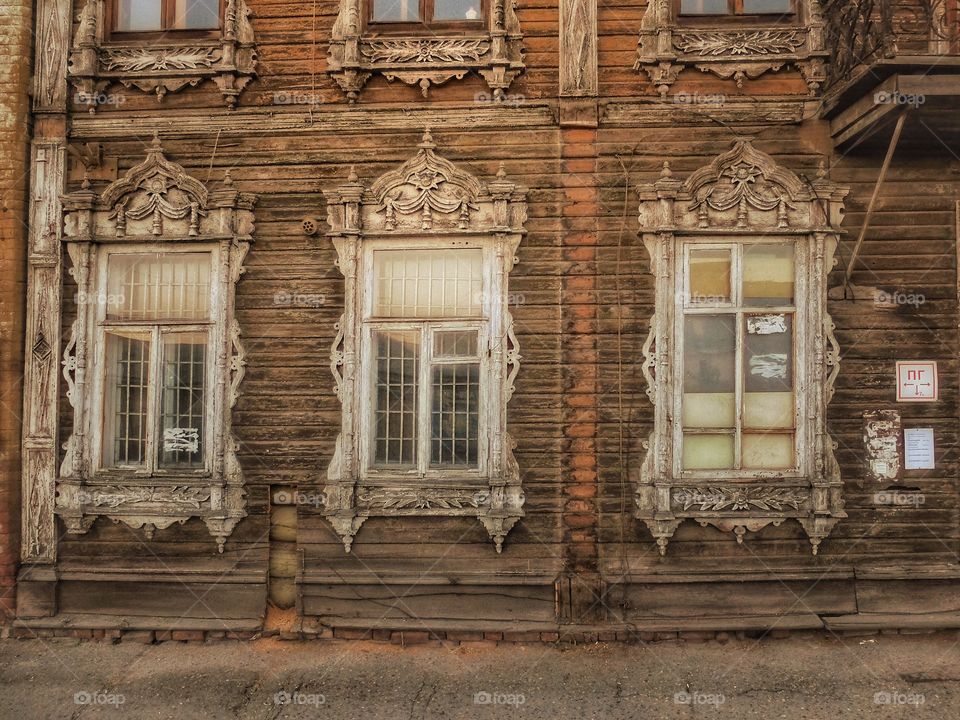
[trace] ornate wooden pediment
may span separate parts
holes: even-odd
[[[329,358],[337,396],[342,404],[342,426],[327,474],[322,511],[350,552],[354,537],[368,516],[469,516],[479,518],[500,552],[507,534],[523,515],[524,497],[512,439],[506,427],[506,406],[512,396],[521,357],[507,302],[507,278],[516,261],[515,254],[525,230],[527,192],[508,180],[502,167],[495,179],[486,183],[438,154],[428,129],[414,156],[395,170],[388,171],[366,187],[352,170],[346,184],[326,193],[330,239],[337,250],[339,268],[347,284],[344,307]],[[361,298],[370,281],[364,277],[363,247],[373,241],[399,248],[416,241],[419,247],[452,248],[468,245],[485,248],[490,260],[489,318],[490,360],[489,384],[481,392],[490,417],[484,473],[472,479],[389,477],[368,473],[360,459],[361,428],[370,410],[361,403],[361,370],[369,361],[361,357],[363,323]]]
[[[819,0],[798,0],[796,14],[791,22],[779,23],[767,27],[718,25],[714,27],[684,25],[676,15],[676,6],[673,0],[650,0],[641,24],[638,53],[635,69],[646,73],[662,98],[666,98],[682,70],[692,68],[711,73],[723,79],[733,79],[740,88],[747,81],[789,66],[799,68],[812,94],[816,94],[826,78],[825,61],[830,51],[824,46],[824,23]]]
[[[253,240],[255,195],[236,190],[229,175],[212,191],[166,157],[156,134],[144,161],[97,194],[85,179],[82,188],[63,197],[65,242],[78,292],[77,312],[62,361],[67,398],[73,410],[73,430],[66,442],[57,484],[56,510],[70,534],[85,534],[101,515],[134,528],[143,528],[148,539],[156,530],[197,517],[203,519],[220,550],[238,522],[246,516],[244,480],[231,427],[230,410],[236,402],[246,363],[240,328],[233,312],[235,285],[243,271],[243,261]],[[209,472],[166,473],[154,476],[137,471],[99,470],[94,454],[99,452],[100,421],[91,411],[93,381],[97,302],[79,300],[100,297],[106,292],[98,283],[98,252],[113,244],[156,251],[157,241],[214,250],[220,266],[212,268],[223,310],[210,332],[215,364],[213,381],[219,388],[207,418],[212,425],[213,449]]]
[[[220,90],[228,107],[234,108],[240,93],[256,74],[257,57],[249,10],[244,0],[226,0],[220,37],[207,40],[196,39],[180,44],[170,44],[173,34],[165,41],[127,43],[106,41],[106,6],[104,0],[86,0],[79,14],[69,60],[68,75],[77,91],[76,100],[94,112],[101,101],[101,94],[115,83],[155,94],[159,102],[169,92],[175,92],[187,86],[195,86],[207,78],[213,80]]]
[[[363,19],[368,16],[367,0],[340,0],[340,10],[331,35],[327,71],[345,93],[349,102],[355,102],[361,89],[373,74],[379,73],[390,81],[397,79],[409,85],[418,85],[426,98],[432,86],[442,84],[453,78],[460,79],[472,72],[484,77],[496,100],[502,99],[513,80],[524,68],[522,57],[522,37],[512,0],[491,0],[486,27],[447,37],[424,34],[380,36],[370,30]]]

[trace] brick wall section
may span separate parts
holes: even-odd
[[[569,459],[565,472],[562,519],[565,569],[570,575],[569,599],[571,620],[584,621],[597,612],[598,562],[597,527],[598,521],[597,496],[598,466],[597,459],[598,393],[597,374],[598,349],[597,322],[597,260],[599,193],[596,183],[597,157],[596,128],[573,127],[561,130],[561,148],[563,199],[562,221],[563,243],[563,261],[571,263],[562,283],[562,296],[564,367],[562,407],[566,449]]]
[[[32,3],[28,0],[0,0],[0,279],[0,428],[0,623],[14,611],[14,582],[19,551],[20,439],[22,348],[25,287],[25,272],[27,172],[27,154],[29,134],[29,101],[27,93],[30,74]]]

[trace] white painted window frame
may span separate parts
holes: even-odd
[[[637,517],[646,524],[664,555],[676,528],[686,519],[734,533],[740,543],[748,533],[795,518],[805,530],[814,554],[837,522],[845,516],[840,473],[825,420],[839,366],[840,354],[827,308],[827,276],[835,262],[846,189],[828,181],[824,169],[813,183],[805,181],[742,138],[731,148],[681,182],[666,163],[658,181],[640,186],[640,233],[649,254],[656,285],[655,310],[643,351],[642,369],[648,385],[647,394],[654,406],[654,426],[648,439],[636,491]],[[681,471],[679,454],[682,429],[682,318],[688,287],[686,258],[690,244],[770,243],[775,241],[795,243],[795,307],[803,314],[794,321],[795,384],[797,400],[797,466],[794,470],[710,471]]]
[[[501,553],[506,536],[523,514],[524,498],[512,440],[506,425],[506,407],[512,395],[521,358],[507,302],[508,277],[523,234],[526,217],[525,191],[505,179],[503,168],[495,179],[486,184],[435,153],[435,145],[428,130],[414,157],[366,186],[352,173],[347,184],[326,193],[330,239],[337,251],[339,268],[345,279],[345,303],[331,352],[331,367],[342,408],[341,430],[327,474],[322,511],[349,552],[358,531],[368,517],[429,516],[474,516],[481,521]],[[480,344],[483,441],[477,470],[436,468],[404,473],[370,467],[374,375],[369,330],[374,321],[398,327],[403,319],[370,319],[374,285],[372,253],[384,249],[481,248],[484,254],[483,311],[480,318],[436,319],[436,324],[451,328],[486,328]],[[432,386],[425,363],[421,363],[421,389]],[[428,413],[421,417],[421,429],[429,419]]]
[[[682,470],[682,452],[675,452],[673,470],[676,477],[686,480],[756,480],[771,476],[805,478],[808,471],[807,455],[800,450],[807,446],[807,421],[810,404],[798,390],[806,386],[809,369],[806,360],[809,354],[805,352],[807,333],[806,310],[808,272],[808,245],[806,236],[802,233],[793,235],[710,236],[678,237],[677,263],[673,276],[679,279],[681,291],[676,294],[674,336],[678,339],[672,360],[675,374],[673,418],[682,418],[683,400],[684,355],[681,349],[685,317],[698,314],[716,314],[717,310],[722,310],[738,319],[747,314],[790,314],[794,317],[792,346],[794,377],[795,464],[793,468],[781,471],[757,470]],[[733,249],[751,244],[775,244],[780,243],[794,245],[794,304],[789,307],[756,307],[752,310],[744,310],[740,289],[742,251],[732,253],[731,276],[731,302],[724,305],[694,305],[687,302],[690,295],[689,257],[691,249]],[[735,406],[737,422],[736,456],[739,456],[742,431],[743,357],[743,336],[740,332],[735,346],[737,382]],[[682,448],[684,428],[680,420],[673,424],[673,447]]]
[[[138,244],[93,246],[96,256],[96,283],[92,288],[96,302],[92,303],[94,338],[92,359],[95,371],[91,396],[88,435],[91,439],[91,466],[95,477],[104,478],[131,473],[146,477],[182,477],[186,476],[209,477],[212,473],[212,450],[215,444],[214,423],[205,421],[204,440],[204,469],[159,469],[156,456],[161,409],[161,345],[164,332],[206,332],[207,338],[205,393],[205,411],[208,419],[213,416],[216,402],[215,390],[220,381],[215,349],[226,337],[221,289],[214,280],[220,261],[220,252],[217,244],[192,244],[186,245],[167,245],[162,249],[163,254],[204,252],[210,264],[210,289],[209,320],[205,322],[173,323],[154,321],[108,321],[106,317],[108,296],[108,266],[110,255],[153,253],[157,248]],[[151,351],[145,458],[145,466],[128,466],[108,467],[103,464],[106,411],[105,407],[107,362],[106,349],[106,334],[112,330],[134,331],[138,329],[151,334]]]

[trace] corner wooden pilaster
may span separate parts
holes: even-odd
[[[23,427],[22,446],[22,530],[20,586],[23,599],[17,612],[23,617],[51,615],[56,613],[54,564],[56,560],[57,542],[54,510],[58,433],[58,386],[61,337],[61,219],[60,196],[65,192],[68,87],[66,80],[71,18],[71,0],[38,0],[36,11],[36,61],[33,108],[35,120],[30,160],[30,190]]]

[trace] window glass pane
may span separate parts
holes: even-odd
[[[215,29],[219,27],[219,0],[175,0],[175,15],[172,28],[177,29]]]
[[[743,424],[745,428],[763,429],[790,428],[794,427],[794,416],[795,410],[793,393],[787,392],[745,392],[743,398],[744,405]]]
[[[685,427],[735,427],[735,317],[731,315],[698,315],[685,317],[684,331],[683,423]]]
[[[480,0],[434,0],[434,7],[433,20],[481,20],[481,4]]]
[[[792,12],[791,4],[791,0],[743,0],[743,12],[746,14],[787,14]]]
[[[771,314],[769,315],[749,315],[745,316],[744,355],[744,387],[746,393],[793,391],[793,349],[792,314]]]
[[[117,0],[117,24],[115,29],[120,32],[134,32],[157,31],[162,29],[162,0]]]
[[[150,349],[149,335],[108,332],[106,336],[106,355],[104,417],[103,462],[104,467],[114,467],[122,465],[141,465],[145,462],[147,409],[148,405]]]
[[[431,465],[476,467],[478,458],[479,414],[479,363],[459,363],[438,365],[433,368],[432,378]]]
[[[204,468],[205,372],[207,338],[206,333],[168,333],[163,336],[162,356],[161,422],[159,440],[158,465],[165,468]]]
[[[793,435],[783,434],[762,434],[744,433],[741,439],[742,465],[743,469],[789,469],[794,467],[794,444]]]
[[[372,17],[374,22],[414,22],[420,20],[419,0],[372,0],[373,4]]]
[[[375,251],[374,257],[375,294],[373,314],[380,317],[403,317],[412,318],[435,317],[476,317],[482,314],[482,249],[466,249],[462,250],[435,250]]]
[[[477,357],[478,336],[477,331],[472,330],[466,331],[439,331],[434,334],[434,357]]]
[[[209,314],[210,294],[210,253],[144,253],[140,254],[110,254],[108,265],[107,318],[113,321],[139,321],[206,320]]]
[[[767,244],[745,245],[743,255],[743,283],[742,288],[744,305],[766,306],[792,305],[794,296],[794,248],[792,244]]]
[[[708,304],[729,303],[731,298],[731,254],[729,249],[699,249],[690,251],[689,288],[690,296],[688,301],[692,304]]]
[[[376,356],[376,372],[374,432],[374,462],[379,465],[406,466],[416,465],[417,396],[420,338],[419,331],[375,331],[373,340]]]
[[[735,393],[685,393],[683,397],[683,427],[704,428],[733,428],[735,424]]]
[[[734,439],[732,435],[718,434],[693,434],[685,433],[683,439],[683,470],[703,470],[730,469],[734,467],[734,458],[735,450]]]
[[[729,14],[729,9],[728,0],[681,0],[681,14],[688,15],[706,15]]]

